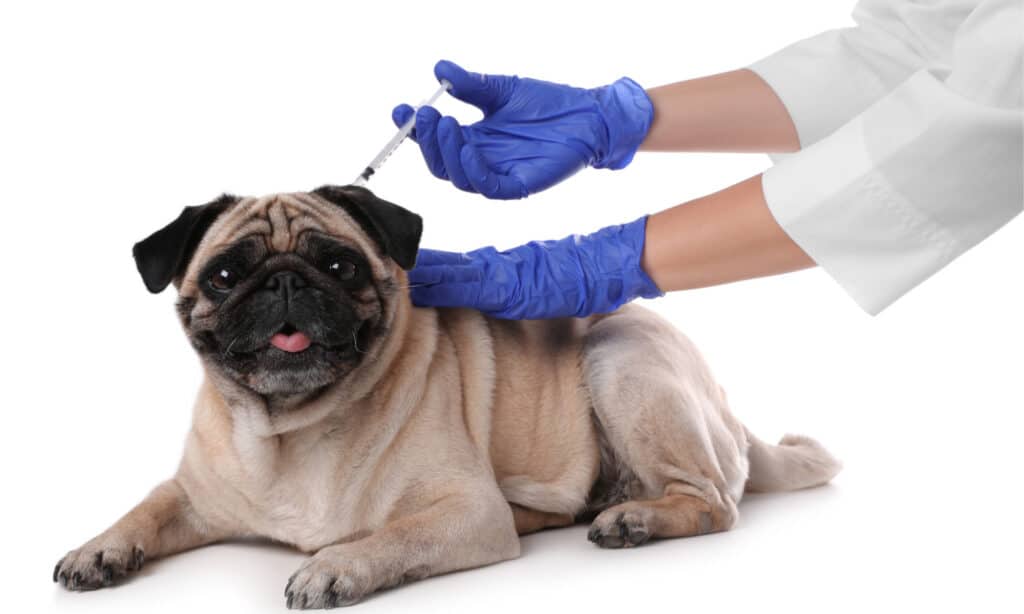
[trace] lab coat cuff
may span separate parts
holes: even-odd
[[[952,260],[965,249],[953,232],[921,211],[892,185],[884,173],[878,171],[879,159],[889,153],[871,146],[864,127],[874,111],[888,116],[900,111],[898,102],[889,101],[848,123],[828,137],[801,151],[786,157],[764,173],[762,183],[767,206],[784,231],[868,313],[877,314],[900,296]],[[908,82],[907,89],[941,87],[923,71]],[[891,136],[890,148],[897,149],[902,138],[911,139],[914,131],[909,125],[905,134]],[[905,117],[904,125],[913,124],[915,118]],[[926,124],[931,118],[917,117]]]

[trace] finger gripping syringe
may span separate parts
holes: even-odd
[[[351,185],[363,186],[369,179],[393,153],[412,131],[415,124],[416,110],[423,106],[434,104],[443,93],[451,88],[451,83],[446,80],[441,80],[441,85],[429,98],[423,101],[415,108],[413,113],[410,117],[401,127],[396,134],[384,147],[355,180]]]

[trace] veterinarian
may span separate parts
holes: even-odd
[[[628,223],[554,241],[533,242],[501,252],[490,246],[463,254],[423,250],[410,277],[413,301],[419,305],[472,307],[503,318],[540,318],[608,312],[635,298],[777,274],[820,265],[869,313],[876,313],[1022,212],[1024,19],[1021,0],[943,0],[925,3],[900,0],[862,0],[853,11],[856,27],[826,32],[795,44],[744,69],[645,90],[628,77],[604,87],[584,89],[524,78],[471,73],[446,60],[436,64],[435,75],[454,84],[450,94],[483,110],[483,120],[464,127],[428,106],[416,112],[415,136],[430,172],[464,190],[495,199],[517,199],[547,189],[585,167],[619,170],[628,166],[636,151],[715,151],[771,153],[775,164],[770,170],[715,193]],[[414,111],[407,104],[398,106],[392,116],[401,125]]]

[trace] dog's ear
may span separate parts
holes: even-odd
[[[213,201],[204,205],[186,207],[174,221],[134,245],[133,254],[139,272],[148,290],[153,293],[158,293],[165,289],[173,280],[183,274],[195,250],[206,231],[221,213],[238,201],[238,197],[225,194]]]
[[[326,185],[316,189],[312,193],[344,209],[381,248],[383,252],[404,269],[408,270],[415,264],[416,256],[422,232],[422,217],[399,206],[379,198],[367,189],[357,186],[338,186]]]

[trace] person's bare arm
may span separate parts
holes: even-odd
[[[663,292],[711,286],[746,279],[783,273],[815,266],[814,262],[780,227],[769,210],[762,190],[761,176],[757,175],[716,193],[674,207],[648,217],[641,266]]]
[[[641,151],[759,152],[791,152],[800,149],[798,136],[792,120],[784,105],[768,84],[752,71],[743,69],[657,87],[646,91],[654,106],[654,120],[646,137],[640,147]]]

